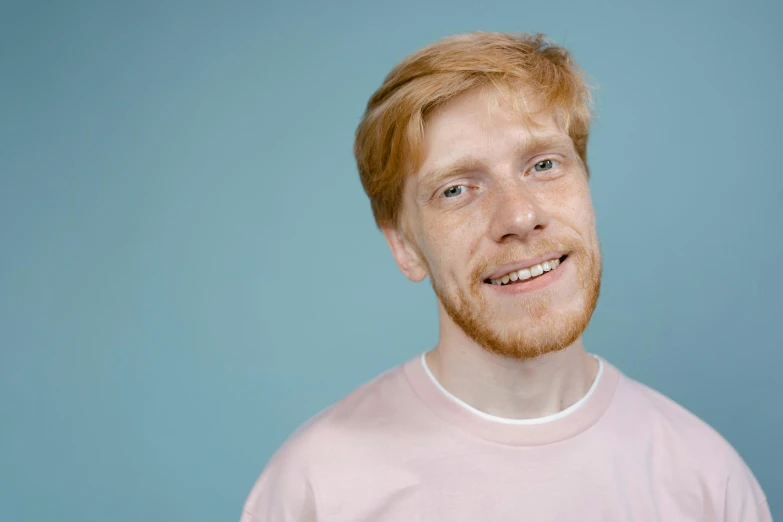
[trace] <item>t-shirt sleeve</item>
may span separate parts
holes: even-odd
[[[287,448],[282,448],[272,458],[253,487],[244,505],[240,522],[317,522],[312,488],[303,464],[291,455]]]
[[[729,477],[726,484],[724,522],[772,522],[772,516],[764,492],[749,468],[744,466],[739,472]]]

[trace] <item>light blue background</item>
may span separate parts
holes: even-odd
[[[780,1],[697,2],[420,2],[389,2],[2,2],[0,11],[0,521],[236,521],[246,495],[269,457],[297,425],[374,375],[432,346],[436,340],[435,301],[427,284],[412,285],[398,273],[374,224],[353,163],[352,138],[366,101],[391,67],[405,55],[441,37],[470,30],[539,31],[568,46],[599,86],[589,157],[605,262],[603,293],[585,342],[628,374],[666,393],[716,427],[746,459],[769,496],[774,515],[783,519],[783,408],[781,324],[783,320],[783,166],[783,37]]]

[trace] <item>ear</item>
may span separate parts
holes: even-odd
[[[398,228],[389,226],[387,227],[382,227],[382,231],[390,248],[397,265],[403,274],[412,281],[417,282],[422,281],[428,274],[426,264],[417,248],[405,236]]]

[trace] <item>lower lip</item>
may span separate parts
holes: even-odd
[[[514,295],[532,292],[542,289],[546,287],[560,279],[564,271],[570,264],[569,262],[570,258],[567,258],[557,266],[558,267],[534,278],[526,280],[523,282],[504,285],[497,285],[485,283],[484,284],[494,290],[504,294]]]

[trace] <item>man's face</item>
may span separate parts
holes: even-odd
[[[429,115],[424,136],[421,168],[407,180],[403,200],[401,231],[385,231],[399,265],[410,279],[419,280],[428,274],[439,301],[442,328],[461,331],[489,351],[522,360],[567,347],[579,338],[587,325],[598,298],[601,270],[600,251],[586,173],[572,142],[550,114],[536,115],[532,127],[514,112],[509,101],[492,90],[486,89],[464,94]]]

